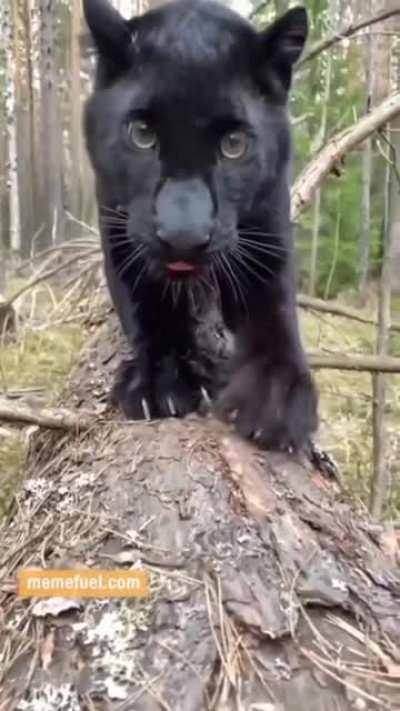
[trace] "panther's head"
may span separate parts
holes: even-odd
[[[307,33],[307,18],[304,8],[294,8],[260,34],[238,15],[224,6],[209,0],[178,0],[127,22],[106,0],[84,0],[85,14],[98,53],[96,85],[86,107],[85,128],[88,149],[95,171],[102,226],[118,245],[127,240],[137,254],[145,254],[149,267],[155,275],[188,275],[236,250],[240,258],[239,232],[249,243],[266,228],[266,213],[271,244],[288,219],[288,193],[289,131],[286,107],[293,65],[302,51]]]

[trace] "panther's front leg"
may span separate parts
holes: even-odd
[[[224,418],[234,420],[238,431],[247,438],[254,438],[263,446],[282,449],[298,449],[307,446],[313,433],[317,427],[317,396],[300,340],[294,295],[291,285],[293,279],[284,271],[272,286],[249,295],[248,314],[236,323],[236,352],[233,362],[230,381],[220,397],[218,408]]]
[[[122,362],[117,371],[112,393],[112,401],[128,417],[134,419],[149,419],[172,416],[180,417],[198,409],[202,401],[206,403],[213,393],[214,375],[211,359],[206,361],[198,352],[195,336],[196,323],[190,308],[190,302],[185,290],[181,288],[178,299],[172,289],[165,289],[162,284],[153,283],[144,277],[139,284],[135,295],[129,285],[135,275],[130,274],[129,283],[118,277],[115,266],[110,260],[106,265],[107,278],[113,301],[132,352],[132,357]],[[140,264],[136,269],[140,274]]]

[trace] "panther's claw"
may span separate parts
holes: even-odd
[[[212,405],[212,402],[208,392],[204,386],[202,386],[201,389],[201,393],[204,400],[207,405],[210,406]]]
[[[171,396],[170,395],[167,399],[168,406],[171,416],[175,417],[177,414],[177,413],[174,402]]]
[[[146,420],[149,421],[151,420],[151,415],[149,405],[146,399],[147,398],[142,398],[141,402],[143,413],[145,417]]]

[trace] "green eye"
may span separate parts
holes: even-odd
[[[242,131],[233,131],[226,134],[221,140],[220,149],[222,156],[227,159],[234,160],[242,158],[246,152],[248,143],[247,135]]]
[[[146,150],[153,148],[157,142],[157,137],[155,132],[145,121],[139,120],[128,123],[128,135],[131,142],[139,149]]]

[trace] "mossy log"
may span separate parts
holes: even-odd
[[[32,450],[28,476],[13,513],[3,527],[0,565],[2,709],[28,711],[111,711],[201,711],[205,709],[252,711],[333,711],[352,709],[400,709],[400,584],[396,538],[373,523],[361,505],[356,506],[337,481],[320,473],[307,460],[282,453],[264,453],[235,437],[234,432],[210,416],[137,423],[123,421],[104,402],[118,358],[119,342],[111,324],[102,325],[72,379],[63,406],[98,413],[102,421],[83,431],[39,433]],[[24,600],[16,596],[15,577],[19,567],[117,568],[145,567],[151,575],[151,595],[144,599],[51,601]]]

